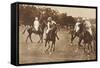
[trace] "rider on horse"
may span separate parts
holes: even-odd
[[[80,22],[80,24],[78,23],[76,23],[75,27],[75,31],[74,29],[72,36],[71,34],[71,44],[77,35],[78,38],[79,36],[79,43],[78,43],[80,46],[81,41],[84,40],[84,43],[89,43],[89,45],[92,39],[93,39],[92,35],[91,24],[88,20],[89,19],[83,18],[82,19]],[[79,21],[79,20],[78,19],[78,21]],[[77,25],[78,25],[79,26],[77,26]],[[77,30],[76,28],[77,27]]]
[[[89,20],[86,18],[82,18],[82,21],[79,20],[81,19],[77,19],[77,24],[76,22],[75,27],[74,31],[75,29],[75,33],[77,36],[79,32],[80,34],[85,28],[87,32],[90,32],[88,33],[92,36],[91,24]]]
[[[48,16],[48,20],[46,33],[46,39],[47,37],[49,32],[53,30],[53,26],[54,24],[56,28],[56,22],[51,19],[53,18],[49,17]],[[56,32],[56,36],[59,41],[59,39],[57,35],[57,30]]]
[[[84,27],[83,29],[85,29],[85,31],[87,31],[92,37],[92,33],[91,24],[88,18],[83,18],[82,21],[82,23]],[[81,29],[81,26],[80,27]],[[84,30],[82,30],[82,31],[83,31]]]
[[[84,24],[87,32],[89,32],[89,33],[92,37],[92,33],[91,24],[88,18],[84,18],[86,19],[82,19],[84,20]]]
[[[75,35],[79,35],[78,34],[80,27],[79,28],[80,23],[80,19],[77,19],[77,22],[76,22],[74,30],[75,30]]]

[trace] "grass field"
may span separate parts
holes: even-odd
[[[85,52],[84,54],[83,48],[78,49],[78,44],[77,46],[78,42],[77,44],[78,40],[78,38],[75,39],[73,43],[75,44],[71,45],[70,44],[70,37],[71,39],[69,32],[67,30],[61,29],[58,33],[58,35],[60,39],[56,41],[55,51],[51,54],[49,54],[45,53],[46,47],[44,46],[44,42],[42,43],[37,43],[37,42],[39,39],[38,35],[34,34],[32,34],[32,38],[33,42],[32,44],[29,39],[27,44],[26,45],[26,40],[25,42],[27,35],[27,31],[24,33],[26,34],[22,34],[22,33],[24,29],[25,28],[20,27],[19,32],[19,63],[22,64],[31,63],[35,63],[50,62],[54,62],[67,61],[82,60],[91,60],[96,59],[96,54],[85,55],[87,54]]]

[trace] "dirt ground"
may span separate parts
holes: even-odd
[[[96,59],[96,54],[86,55],[88,54],[84,53],[83,48],[78,49],[78,44],[77,46],[78,38],[75,39],[73,43],[75,44],[71,45],[70,44],[70,37],[71,39],[69,32],[66,30],[61,29],[58,33],[58,35],[60,39],[56,41],[55,51],[51,54],[49,54],[45,53],[46,47],[44,46],[44,42],[42,43],[37,43],[37,42],[39,39],[38,35],[34,34],[32,34],[32,38],[33,42],[32,44],[28,38],[28,42],[26,45],[26,41],[25,41],[28,34],[27,35],[27,30],[23,35],[22,33],[24,29],[23,27],[20,27],[19,32],[19,63],[22,64],[31,63],[35,63],[50,62],[54,62],[67,61],[82,60],[91,60]]]

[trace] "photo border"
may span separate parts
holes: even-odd
[[[98,54],[97,53],[98,49],[97,45],[98,41],[97,39],[98,39],[97,35],[98,37],[97,33],[98,35],[97,30],[98,30],[97,27],[98,27],[97,22],[98,19],[97,12],[98,14],[97,10],[98,12],[98,7],[96,6],[88,6],[74,5],[69,5],[55,4],[41,3],[36,3],[22,2],[16,2],[12,4],[16,4],[17,8],[16,6],[17,11],[16,14],[17,14],[17,18],[15,19],[17,19],[16,24],[16,28],[17,32],[16,30],[17,34],[16,37],[17,41],[15,42],[17,42],[16,47],[17,48],[16,51],[17,56],[16,59],[16,66],[20,66],[29,65],[37,65],[50,64],[56,64],[61,63],[59,64],[64,63],[73,63],[80,62],[84,62],[97,61],[98,59],[97,60],[98,56],[97,58]],[[83,8],[90,8],[94,9],[92,8],[96,9],[96,59],[92,60],[76,60],[72,61],[74,60],[70,61],[60,61],[54,62],[56,61],[52,62],[48,62],[38,63],[31,63],[19,64],[19,5],[21,4],[34,5],[38,5],[49,6],[53,6],[66,7],[70,7]]]

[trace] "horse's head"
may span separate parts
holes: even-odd
[[[57,30],[57,26],[58,25],[54,24],[52,26],[52,31],[56,32],[55,31]]]

